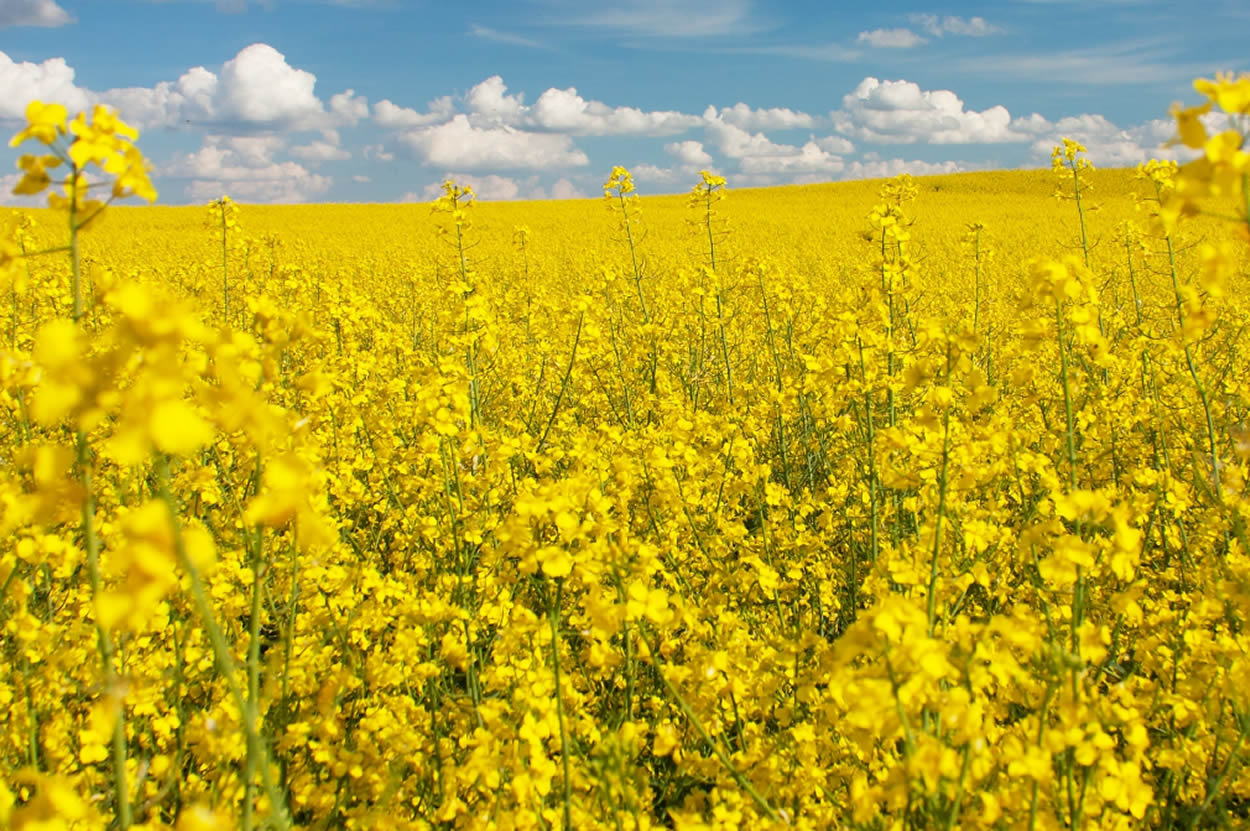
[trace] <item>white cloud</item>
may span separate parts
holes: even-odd
[[[736,188],[759,187],[769,187],[784,183],[781,179],[774,175],[758,174],[747,174],[736,176],[730,184]]]
[[[504,32],[474,23],[469,26],[469,34],[476,37],[490,41],[529,48],[544,49],[548,48],[543,42],[512,33]]]
[[[888,178],[904,173],[916,175],[933,175],[960,172],[973,169],[963,163],[955,161],[933,162],[903,160],[900,157],[886,160],[854,161],[848,164],[843,172],[842,179]]]
[[[1020,131],[1029,133],[1033,139],[1030,152],[1038,164],[1049,160],[1052,148],[1061,144],[1064,137],[1075,140],[1086,146],[1088,158],[1097,166],[1133,165],[1153,158],[1186,160],[1195,154],[1184,147],[1166,147],[1162,146],[1175,134],[1175,122],[1165,119],[1158,119],[1121,129],[1100,113],[1066,117],[1052,122],[1035,113],[1030,116],[1013,122],[1013,127]]]
[[[285,146],[285,141],[282,137],[270,134],[255,136],[211,136],[208,140],[214,147],[222,147],[242,164],[251,167],[268,165],[273,162],[275,155]]]
[[[354,90],[349,89],[344,92],[332,96],[330,100],[330,111],[336,116],[339,123],[354,126],[360,121],[368,117],[369,113],[368,100],[362,96],[356,96]]]
[[[314,164],[329,161],[338,161],[350,159],[352,154],[348,151],[328,141],[318,140],[305,145],[293,147],[290,151],[291,155]]]
[[[424,126],[449,120],[454,113],[454,107],[450,96],[443,96],[428,103],[426,113],[418,113],[415,109],[401,107],[385,98],[374,105],[374,122],[380,126],[391,128]]]
[[[424,188],[423,201],[432,201],[442,194],[441,181],[453,180],[460,186],[471,186],[477,199],[485,201],[498,200],[512,200],[521,197],[522,184],[515,179],[492,174],[480,175],[448,172],[441,177],[440,182],[428,185]]]
[[[371,161],[388,162],[394,161],[395,157],[394,153],[387,150],[383,145],[376,144],[365,145],[362,149],[362,154],[364,158]]]
[[[160,178],[190,180],[184,189],[184,197],[193,202],[209,201],[225,194],[240,201],[263,202],[302,202],[324,193],[332,184],[331,178],[313,173],[294,161],[274,161],[273,156],[281,142],[257,142],[250,137],[230,137],[208,136],[199,150],[179,155],[157,167],[156,173]]]
[[[997,54],[980,54],[955,60],[948,66],[947,70],[982,78],[1007,76],[1035,80],[1042,77],[1050,84],[1065,83],[1104,86],[1112,85],[1175,84],[1197,76],[1210,75],[1213,61],[1186,61],[1180,49],[1160,38],[1144,38],[1136,41],[1101,43],[1093,47],[1044,52]]]
[[[253,124],[270,124],[319,123],[326,112],[314,91],[316,79],[312,73],[291,67],[280,52],[267,44],[257,43],[246,47],[223,65],[214,98],[214,106],[218,118]]]
[[[515,178],[491,174],[458,173],[447,172],[437,182],[426,186],[420,196],[414,192],[406,193],[400,201],[431,201],[442,194],[442,181],[453,180],[460,186],[468,185],[473,188],[476,198],[485,201],[525,199],[523,200],[548,199],[548,192],[541,186],[538,175],[531,175],[524,178]],[[584,194],[567,178],[560,178],[552,186],[550,198],[559,199],[583,198]]]
[[[912,14],[908,16],[910,22],[921,27],[932,36],[940,38],[947,34],[978,37],[998,33],[1002,31],[1000,27],[988,23],[983,17],[975,16],[967,19],[956,16],[940,16],[933,14]]]
[[[75,72],[63,58],[51,58],[37,64],[29,62],[14,62],[5,52],[0,52],[0,120],[13,121],[24,121],[27,102],[36,99],[49,103],[61,103],[74,112],[86,108],[89,99],[87,91],[74,84]]]
[[[847,166],[841,158],[823,149],[814,141],[809,141],[792,153],[781,155],[774,155],[747,157],[741,160],[740,166],[743,173],[764,174],[807,174],[822,173],[831,174],[840,172]]]
[[[850,48],[839,43],[828,43],[819,45],[803,44],[771,44],[767,45],[731,47],[719,50],[728,53],[779,55],[785,57],[825,62],[857,62],[863,55],[862,50]]]
[[[75,22],[74,17],[52,0],[3,0],[0,4],[0,28],[24,26],[47,27],[57,27]]]
[[[116,108],[127,121],[141,127],[178,125],[189,121],[197,125],[216,121],[214,98],[218,85],[217,75],[202,67],[195,67],[186,71],[174,82],[162,81],[151,87],[135,87],[112,89],[96,97]]]
[[[926,39],[905,28],[895,28],[893,29],[879,29],[860,32],[856,39],[857,43],[865,43],[875,48],[910,48],[927,43]]]
[[[674,111],[644,111],[631,107],[611,107],[601,102],[583,99],[574,88],[564,89],[550,88],[542,94],[528,113],[527,123],[537,128],[576,135],[669,135],[682,132],[702,123],[698,117]]]
[[[0,51],[0,120],[20,120],[28,100],[37,99],[64,104],[72,112],[83,110],[98,102],[118,109],[124,119],[138,127],[204,125],[247,131],[321,129],[355,124],[368,113],[368,102],[350,90],[331,97],[329,110],[314,93],[315,75],[290,66],[280,52],[265,44],[259,43],[246,47],[223,65],[220,77],[204,67],[192,67],[174,81],[162,81],[151,87],[126,87],[96,92],[74,85],[75,72],[63,58],[52,58],[40,63],[16,62]]]
[[[567,178],[560,178],[551,186],[551,198],[559,200],[576,199],[587,198],[587,194],[582,191]]]
[[[830,153],[843,155],[853,153],[855,149],[854,144],[847,139],[841,136],[829,136],[817,139],[813,137],[812,141],[821,149]]]
[[[353,125],[368,114],[368,101],[349,90],[331,97],[329,110],[315,94],[315,75],[290,66],[283,55],[268,44],[256,43],[244,48],[223,65],[220,76],[203,67],[191,67],[175,81],[162,81],[151,87],[114,88],[100,92],[78,90],[76,95],[65,86],[61,96],[76,98],[70,109],[81,109],[89,103],[99,102],[117,108],[125,119],[139,127],[191,125],[207,125],[235,130],[306,130]],[[72,84],[73,72],[60,58],[44,62],[45,72]],[[29,98],[38,94],[28,88],[18,97]],[[4,75],[6,57],[0,60],[0,76]]]
[[[714,106],[709,106],[702,117],[706,120],[720,120],[746,130],[757,130],[807,128],[813,127],[816,123],[816,118],[806,113],[785,108],[771,108],[753,109],[744,103],[740,102],[733,106],[722,108],[718,111]]]
[[[371,182],[372,180],[369,176],[358,174],[356,174],[351,177],[353,182],[360,184],[366,184]]]
[[[751,133],[732,124],[717,119],[705,122],[705,131],[708,137],[718,148],[723,155],[738,159],[755,156],[784,155],[795,151],[792,146],[775,144],[762,133]]]
[[[523,94],[507,95],[507,86],[499,75],[494,75],[472,87],[465,97],[465,102],[472,114],[478,117],[475,121],[483,120],[488,123],[515,124],[525,109],[523,102]]]
[[[659,186],[674,184],[682,174],[678,168],[664,168],[648,163],[641,163],[629,167],[630,171],[636,182],[644,188],[649,189]]]
[[[469,170],[498,169],[551,169],[586,165],[590,162],[585,153],[575,147],[567,135],[525,132],[508,126],[490,127],[475,127],[465,114],[458,114],[446,123],[409,131],[398,136],[398,141],[428,165]]]
[[[1024,141],[1027,137],[1011,129],[1011,115],[1001,104],[979,112],[964,109],[963,101],[949,90],[924,91],[915,83],[903,80],[885,82],[869,76],[862,80],[855,90],[843,98],[843,109],[830,113],[837,131],[871,142],[896,143],[922,142],[935,144],[990,143]]]
[[[705,133],[725,156],[738,160],[739,171],[755,184],[764,184],[764,177],[783,176],[790,177],[815,174],[830,175],[840,172],[846,165],[840,154],[854,151],[854,146],[843,137],[811,138],[801,146],[775,143],[762,133],[752,133],[712,115],[710,108],[706,114]]]
[[[515,126],[573,135],[668,135],[682,132],[701,123],[699,118],[674,111],[645,111],[630,107],[613,107],[598,101],[585,99],[572,87],[566,89],[548,88],[532,106],[525,105],[523,94],[512,95],[500,76],[494,75],[472,87],[464,98],[473,126]]]
[[[668,143],[664,147],[665,151],[682,165],[695,167],[711,165],[713,161],[712,157],[705,150],[701,142],[692,140]]]
[[[719,37],[752,33],[764,27],[751,16],[752,0],[619,0],[615,3],[599,5],[578,2],[548,3],[559,7],[551,22],[619,30],[633,34],[661,37]]]

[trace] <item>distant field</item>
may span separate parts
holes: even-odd
[[[0,818],[77,818],[74,828],[106,828],[121,801],[146,828],[210,829],[264,821],[302,828],[1179,828],[1243,826],[1250,810],[1247,520],[1250,276],[1243,225],[1208,216],[1185,219],[1169,233],[1152,220],[1156,184],[1130,170],[1082,171],[1079,208],[1068,173],[1046,169],[742,190],[707,181],[692,195],[632,198],[617,175],[607,199],[472,204],[457,192],[430,204],[112,208],[81,235],[80,316],[65,252],[16,260],[0,285],[0,705],[0,770]],[[64,213],[29,211],[19,240],[27,252],[64,245]]]

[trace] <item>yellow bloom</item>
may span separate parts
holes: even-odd
[[[47,104],[33,99],[27,106],[26,115],[28,126],[16,134],[10,141],[10,147],[16,147],[32,137],[44,144],[51,145],[58,136],[66,134],[67,109],[61,104]]]

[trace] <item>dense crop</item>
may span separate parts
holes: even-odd
[[[1250,548],[1250,415],[1248,79],[1199,83],[1235,129],[1208,137],[1200,109],[1177,111],[1180,140],[1201,152],[1197,162],[1095,172],[1076,143],[1057,148],[1053,169],[727,193],[724,180],[704,173],[689,197],[638,198],[627,170],[613,169],[599,201],[478,205],[453,182],[428,206],[121,208],[92,201],[84,168],[97,165],[114,197],[155,197],[129,129],[106,111],[67,124],[63,109],[32,104],[26,132],[53,155],[23,157],[21,192],[41,192],[65,168],[71,184],[49,210],[16,214],[0,249],[0,826],[21,829],[98,828],[1023,828],[1236,827],[1250,818]]]

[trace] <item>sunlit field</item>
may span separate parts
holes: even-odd
[[[881,829],[1236,828],[1250,823],[1250,540],[1250,245],[1245,138],[1250,79],[1200,86],[1235,129],[1208,136],[1194,109],[1177,112],[1178,135],[1199,160],[1102,171],[1074,141],[1057,148],[1053,168],[747,190],[703,173],[685,196],[640,196],[625,168],[605,172],[604,199],[481,204],[453,182],[434,204],[153,207],[102,203],[154,194],[134,135],[105,110],[67,125],[63,108],[31,105],[20,192],[52,192],[52,208],[7,213],[0,246],[0,827],[19,829]]]

